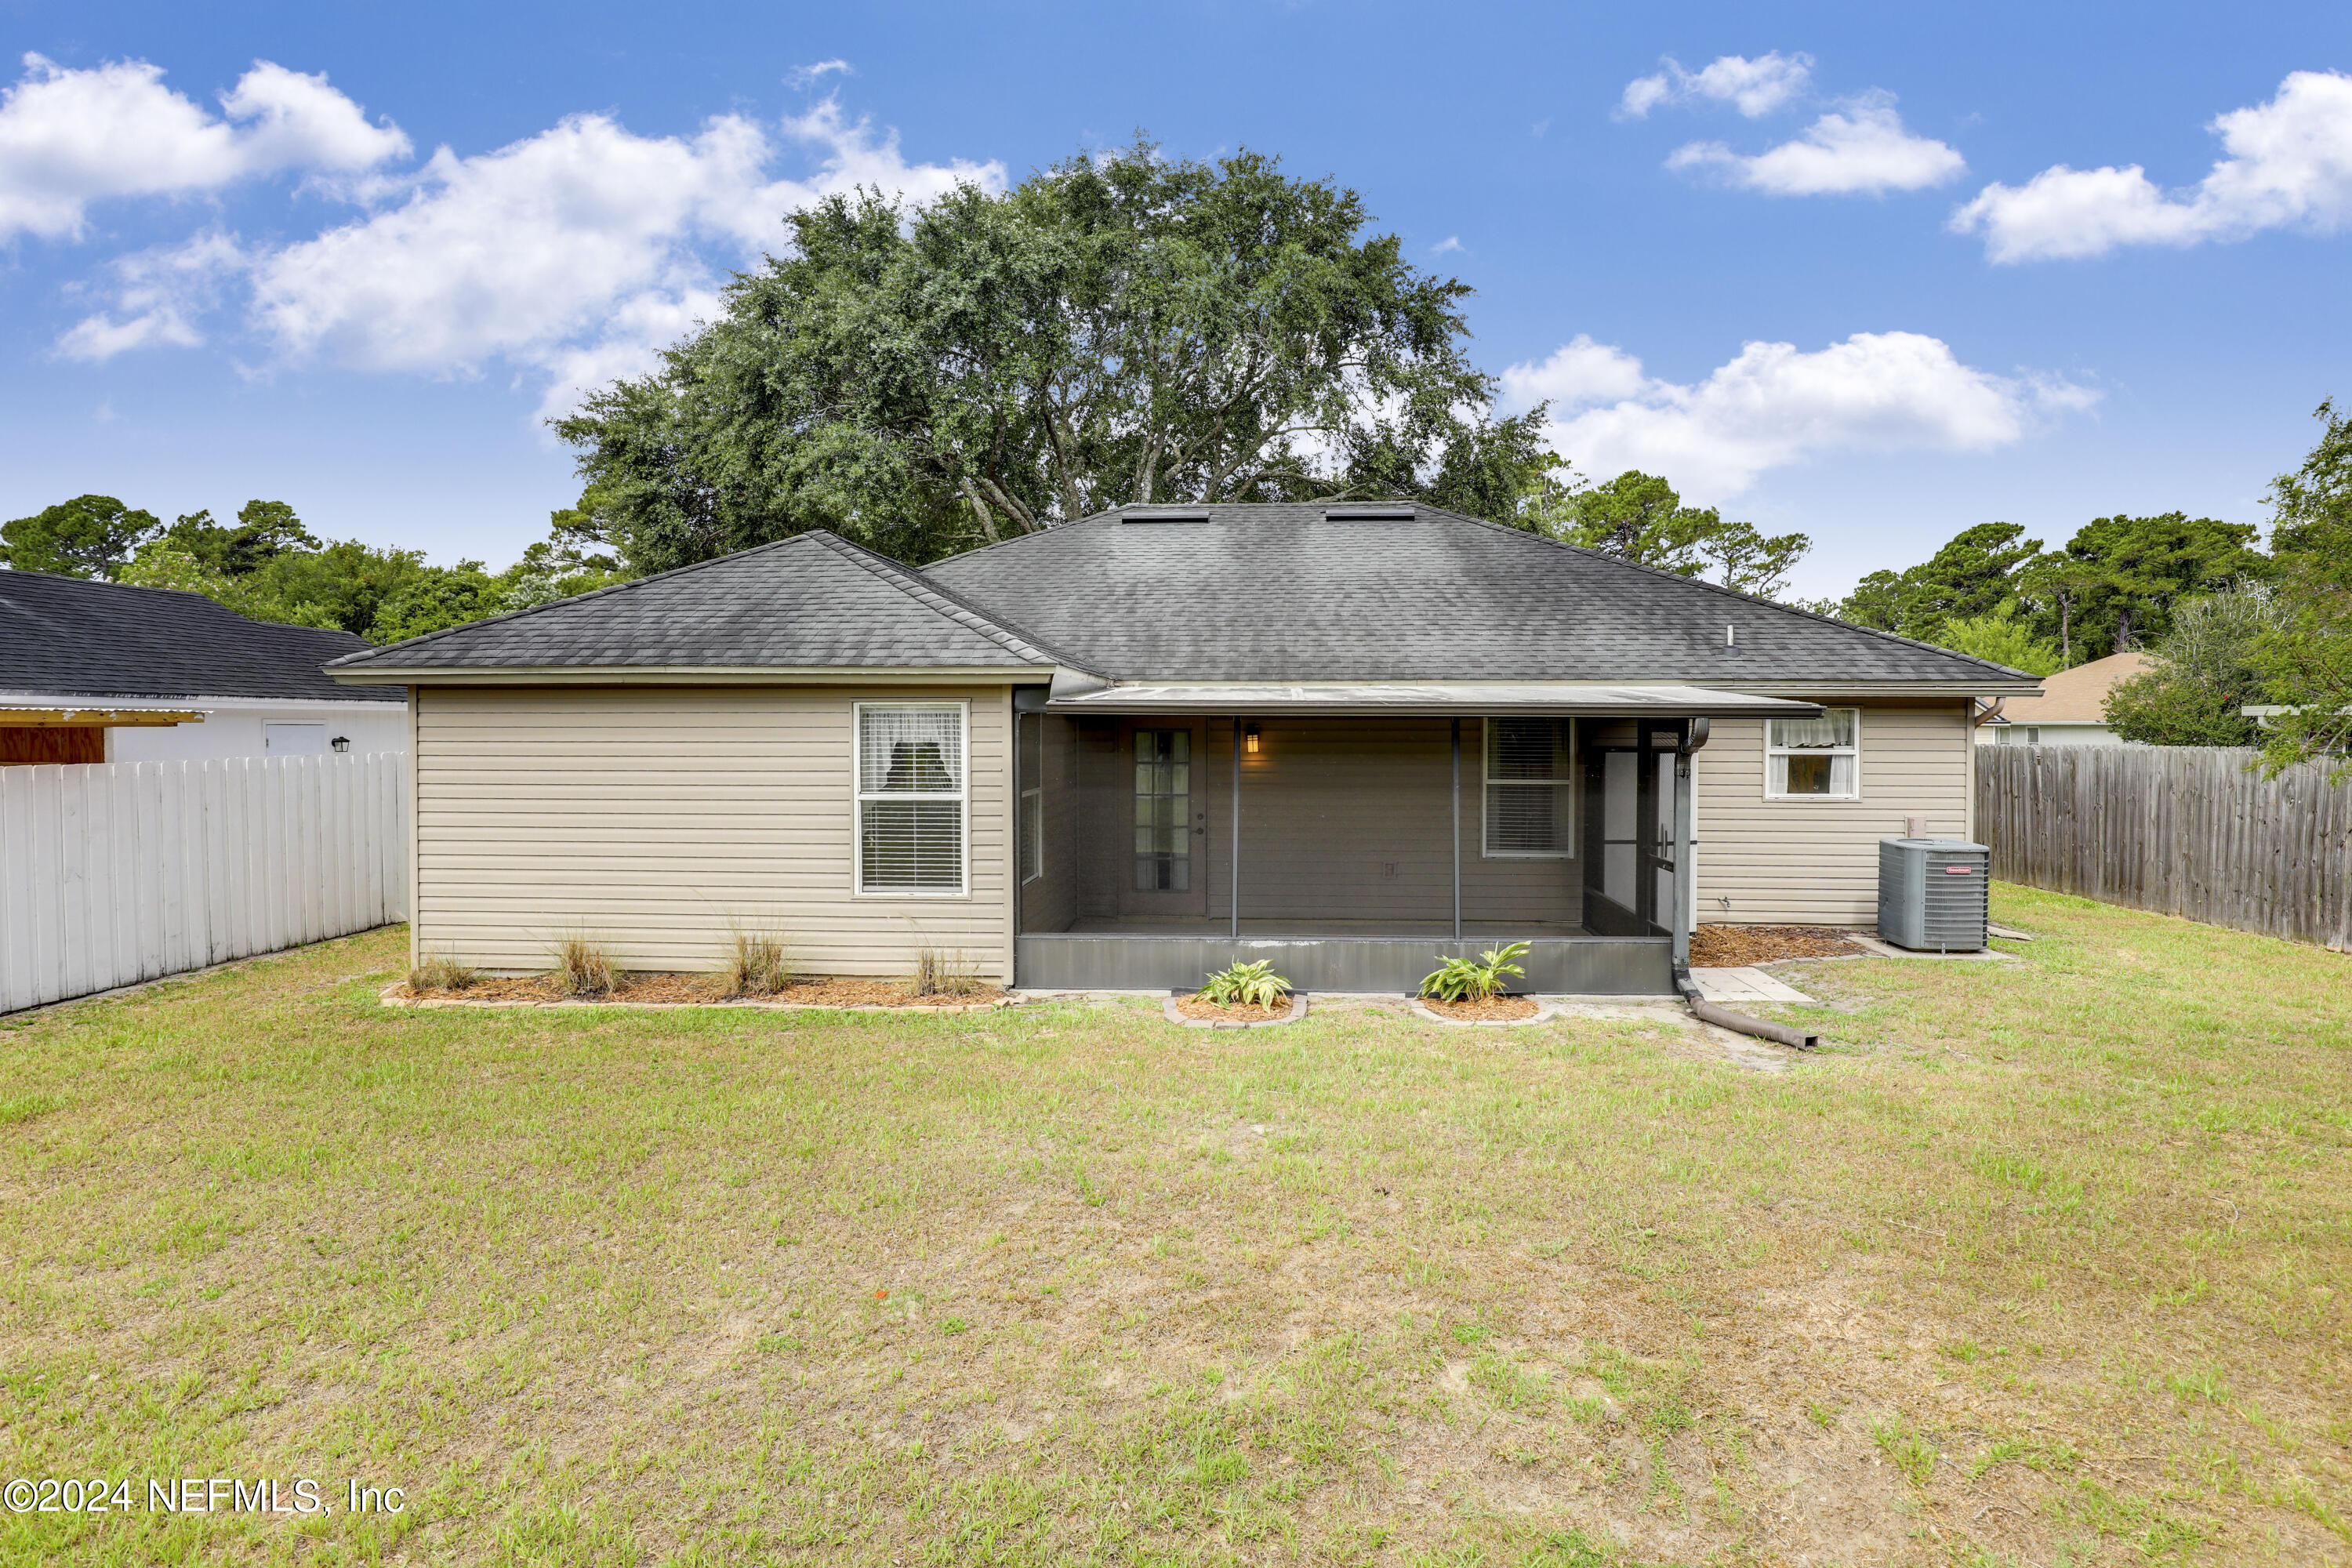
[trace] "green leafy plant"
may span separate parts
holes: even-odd
[[[1236,963],[1210,975],[1197,995],[1200,1001],[1221,1005],[1250,1005],[1272,1010],[1293,989],[1286,980],[1273,973],[1270,959],[1248,963]]]
[[[1527,955],[1530,945],[1523,942],[1482,952],[1477,960],[1440,955],[1440,967],[1423,980],[1420,994],[1423,997],[1450,1002],[1489,1000],[1502,991],[1507,976],[1524,977],[1524,968],[1514,961]]]

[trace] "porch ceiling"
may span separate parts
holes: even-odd
[[[1533,681],[1522,682],[1115,684],[1091,690],[1055,693],[1046,710],[1057,713],[1334,715],[1365,712],[1399,716],[1463,716],[1514,714],[1569,717],[1816,717],[1823,710],[1814,703],[1690,686]]]

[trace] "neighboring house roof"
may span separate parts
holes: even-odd
[[[367,647],[363,640],[345,631],[254,622],[196,593],[139,587],[33,572],[0,571],[0,690],[82,696],[405,700],[403,688],[342,686],[321,672],[323,663]]]
[[[2032,678],[2016,670],[1442,510],[1402,503],[1351,508],[1320,503],[1174,506],[1102,514],[937,562],[924,573],[992,615],[1069,650],[1095,672],[1120,680],[1213,681],[1490,679],[1688,682],[1703,686],[1903,684],[1982,689],[2032,686]],[[1411,513],[1409,521],[1326,521],[1349,511]],[[1126,521],[1139,513],[1205,518],[1205,521]],[[1738,652],[1726,652],[1726,627],[1735,628]]]
[[[2149,663],[2144,652],[2129,651],[2082,664],[2042,679],[2043,694],[2037,698],[2011,697],[2003,705],[2001,718],[2009,723],[2038,725],[2105,724],[2104,703],[2108,692],[2121,681],[2142,671]]]
[[[821,530],[646,578],[350,655],[334,662],[341,678],[405,671],[647,669],[977,668],[1044,669],[1077,663],[983,613],[923,574]]]

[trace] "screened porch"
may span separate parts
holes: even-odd
[[[1402,703],[1307,713],[1071,712],[1033,700],[1016,716],[1019,984],[1036,988],[1180,988],[1234,960],[1265,957],[1304,990],[1405,991],[1444,953],[1527,941],[1527,987],[1537,991],[1668,993],[1677,924],[1678,772],[1705,723],[1684,717],[1397,711]]]

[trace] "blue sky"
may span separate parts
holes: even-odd
[[[2266,481],[2309,447],[2322,396],[2352,397],[2352,12],[2338,5],[2217,8],[2007,6],[922,5],[89,5],[0,8],[13,87],[0,110],[1,517],[95,489],[165,515],[283,498],[319,531],[505,563],[576,493],[568,457],[538,423],[582,386],[642,365],[814,193],[866,179],[920,195],[959,177],[1000,182],[1145,127],[1175,153],[1205,158],[1245,144],[1354,186],[1423,264],[1471,283],[1475,353],[1519,402],[1551,396],[1561,449],[1594,478],[1639,463],[1774,531],[1801,528],[1818,542],[1798,591],[1839,592],[1870,568],[1916,561],[1959,527],[2000,518],[2059,541],[2096,514],[2181,510],[2253,522]]]

